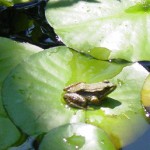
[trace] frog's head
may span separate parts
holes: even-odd
[[[104,80],[106,81],[103,81],[101,85],[103,87],[100,91],[99,89],[99,98],[102,99],[108,95],[109,94],[116,89],[117,86],[109,81],[108,80]]]

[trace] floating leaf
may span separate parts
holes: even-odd
[[[149,0],[101,0],[90,0],[84,1],[74,0],[70,1],[62,0],[52,0],[48,2],[46,13],[47,18],[49,22],[54,28],[56,32],[67,46],[79,51],[87,53],[99,59],[105,60],[108,59],[124,59],[129,61],[146,60],[150,60],[150,49],[149,51],[150,43],[150,32],[149,28],[150,24],[150,4]]]
[[[142,93],[142,103],[145,108],[147,112],[147,116],[150,117],[150,74],[145,81],[143,86]]]
[[[21,138],[21,135],[19,131],[13,124],[8,117],[3,107],[1,94],[2,84],[2,83],[11,70],[21,61],[30,55],[40,51],[43,50],[35,46],[28,44],[23,43],[25,44],[18,43],[8,39],[4,38],[0,38],[0,72],[0,113],[0,149],[5,149],[9,146],[15,143]]]
[[[80,123],[76,124],[69,124],[53,129],[48,133],[45,136],[40,145],[39,150],[47,150],[51,149],[56,150],[72,150],[76,149],[89,150],[93,149],[98,150],[115,150],[115,148],[114,146],[105,132],[101,129],[91,125]]]
[[[17,66],[7,79],[4,85],[3,92],[3,97],[4,103],[9,114],[16,124],[25,132],[29,134],[35,134],[48,131],[52,128],[70,122],[71,120],[75,120],[76,116],[83,115],[82,109],[75,116],[76,110],[69,109],[64,106],[64,101],[62,98],[63,93],[63,89],[66,84],[70,84],[74,82],[84,81],[91,82],[98,82],[98,81],[111,78],[120,72],[125,64],[120,65],[103,61],[100,61],[73,51],[71,51],[65,47],[59,47],[44,51],[40,53],[33,55],[23,63]],[[53,115],[57,113],[57,117]],[[5,93],[7,90],[7,94]]]
[[[3,100],[7,111],[14,123],[26,133],[30,135],[44,133],[42,132],[47,132],[51,129],[67,123],[86,122],[101,127],[114,139],[114,143],[119,147],[118,142],[122,146],[130,142],[144,132],[148,126],[143,115],[142,107],[140,103],[140,91],[143,83],[148,73],[144,68],[137,63],[133,64],[126,63],[118,64],[110,62],[97,60],[93,58],[71,50],[65,47],[56,47],[33,55],[14,69],[5,81],[2,91],[3,91]],[[117,89],[112,93],[109,96],[100,107],[90,107],[86,110],[78,109],[67,107],[63,99],[63,88],[66,86],[76,82],[82,82],[93,83],[105,80],[105,79],[110,80],[117,85]]]

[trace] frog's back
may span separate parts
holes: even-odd
[[[78,82],[73,84],[72,84],[64,88],[64,91],[71,93],[77,92],[83,90],[85,88],[85,84],[87,83],[82,82]]]
[[[108,83],[102,82],[97,82],[99,83],[86,84],[86,86],[83,90],[83,91],[88,92],[100,92],[104,90],[106,88],[112,87],[112,83],[108,82],[110,83],[106,82]]]
[[[115,86],[114,84],[106,80],[104,82],[92,83],[86,84],[88,83],[80,82],[76,83],[71,85],[64,88],[64,91],[66,91],[70,93],[78,92],[82,91],[83,92],[99,92],[103,91],[107,89],[109,89]]]

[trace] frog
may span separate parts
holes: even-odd
[[[78,82],[70,85],[66,87],[63,89],[66,93],[64,95],[64,99],[67,104],[68,105],[72,107],[83,109],[87,109],[87,107],[91,105],[96,106],[101,105],[103,99],[109,94],[116,89],[117,86],[109,81],[107,80],[105,80],[101,82],[94,83]]]

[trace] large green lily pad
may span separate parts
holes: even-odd
[[[0,38],[0,78],[0,130],[0,149],[5,149],[9,146],[17,142],[21,137],[20,131],[18,130],[8,117],[6,112],[5,111],[2,103],[2,99],[1,94],[2,84],[5,79],[11,70],[21,61],[32,54],[33,54],[42,50],[42,49],[39,48],[26,43],[18,43],[13,41],[9,39],[4,38]]]
[[[66,85],[75,82],[83,81],[94,82],[106,79],[111,78],[121,71],[124,65],[125,64],[119,65],[115,64],[97,60],[90,57],[87,57],[79,53],[70,50],[65,47],[57,47],[59,48],[50,49],[37,54],[32,56],[23,63],[17,66],[7,79],[4,85],[3,92],[3,100],[5,105],[8,112],[11,117],[20,128],[24,131],[29,134],[35,134],[43,132],[47,132],[51,128],[70,122],[72,115],[74,120],[76,110],[69,109],[64,107],[64,100],[62,99],[63,89]],[[82,114],[82,110],[77,113],[77,115]],[[53,115],[57,113],[57,117]],[[7,90],[7,94],[5,93]],[[108,73],[111,72],[111,74]]]
[[[105,61],[101,61],[93,58],[68,49],[65,47],[59,47],[51,49],[33,55],[14,69],[5,81],[2,91],[3,91],[3,101],[6,109],[11,118],[21,130],[30,135],[47,132],[51,129],[67,123],[86,122],[100,127],[108,133],[114,141],[117,146],[122,146],[130,142],[146,130],[148,125],[143,116],[143,111],[140,101],[140,92],[143,83],[148,74],[148,73],[142,66],[137,63],[134,64],[124,63],[119,64]],[[63,88],[70,84],[81,81],[91,83],[102,81],[108,79],[117,85],[117,89],[107,98],[101,106],[95,108],[91,107],[86,110],[69,108],[65,103],[63,99]]]
[[[80,123],[76,124],[69,124],[53,129],[47,134],[45,136],[40,145],[39,150],[51,150],[49,149],[58,150],[73,150],[77,149],[84,150],[92,150],[90,149],[99,150],[115,150],[115,148],[114,146],[105,132],[101,129],[91,125]]]
[[[87,53],[99,59],[104,59],[102,60],[111,59],[124,59],[129,61],[146,60],[150,60],[150,49],[149,51],[150,43],[150,32],[149,28],[150,24],[150,0],[88,0],[84,1],[74,0],[69,1],[65,0],[49,0],[46,11],[46,16],[49,22],[54,28],[56,32],[67,46],[79,51]]]

